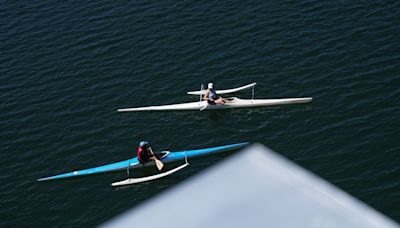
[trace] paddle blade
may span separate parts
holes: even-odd
[[[208,107],[208,103],[206,103],[206,105],[199,110],[202,111],[204,110]]]
[[[156,165],[159,171],[160,170],[162,169],[164,165],[160,160],[156,159],[155,160]]]

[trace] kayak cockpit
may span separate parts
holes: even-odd
[[[162,151],[159,153],[154,154],[157,159],[162,159],[166,157],[171,152],[169,151]]]

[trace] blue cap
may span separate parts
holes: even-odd
[[[139,145],[142,149],[143,148],[148,145],[148,142],[144,141],[141,141]]]

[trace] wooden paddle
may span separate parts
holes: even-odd
[[[158,160],[154,154],[154,152],[153,152],[151,147],[149,147],[149,149],[153,156],[155,161],[155,163],[159,171],[161,171],[162,167],[163,169],[164,164],[159,160]]]

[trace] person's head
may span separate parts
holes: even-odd
[[[145,149],[148,147],[148,142],[144,141],[141,141],[139,145],[140,148]]]
[[[209,82],[211,83],[208,83],[208,89],[213,89],[213,83]]]

